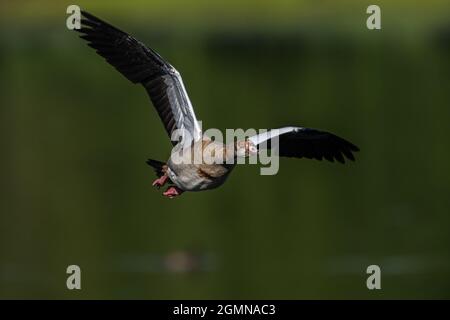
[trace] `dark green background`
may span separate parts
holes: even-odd
[[[152,188],[153,172],[144,162],[149,157],[165,160],[171,148],[162,126],[143,89],[129,83],[65,27],[65,9],[70,3],[51,1],[5,1],[0,4],[0,142],[0,298],[256,298],[450,298],[450,171],[449,167],[450,37],[449,5],[444,1],[382,1],[382,31],[368,31],[365,25],[367,3],[356,1],[262,1],[193,2],[159,1],[98,2],[80,1],[81,6],[139,38],[169,60],[182,74],[196,112],[205,127],[230,128],[271,128],[291,123],[325,129],[351,140],[361,148],[356,163],[345,165],[282,158],[280,172],[275,176],[261,176],[256,165],[239,166],[222,189],[185,195],[170,201]],[[66,267],[74,263],[82,268],[82,291],[66,290]],[[366,287],[366,268],[375,263],[382,269],[382,291],[369,291]]]

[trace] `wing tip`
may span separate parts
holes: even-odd
[[[83,9],[81,9],[80,12],[82,15],[84,17],[90,20],[98,21],[102,21],[101,20],[92,14]]]

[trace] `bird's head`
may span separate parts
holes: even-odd
[[[236,156],[239,157],[247,157],[258,154],[258,150],[256,146],[250,140],[246,140],[244,141],[240,141],[236,142]]]

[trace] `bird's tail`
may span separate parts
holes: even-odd
[[[164,175],[165,173],[164,166],[165,168],[166,164],[162,162],[155,160],[149,159],[145,162],[150,166],[153,167],[154,170],[157,176],[160,177]]]

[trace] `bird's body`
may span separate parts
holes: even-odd
[[[234,167],[234,165],[214,164],[202,164],[198,165],[192,164],[172,164],[169,159],[168,166],[168,177],[177,187],[184,191],[202,191],[219,187],[224,183]]]
[[[257,155],[260,148],[275,149],[281,157],[290,157],[345,162],[345,158],[354,160],[353,152],[360,150],[355,145],[333,134],[319,130],[296,126],[284,127],[259,134],[227,144],[209,139],[203,135],[181,77],[180,73],[157,53],[126,33],[86,12],[82,12],[83,16],[81,29],[77,30],[83,39],[123,75],[130,81],[144,86],[174,146],[169,159],[166,163],[150,159],[146,162],[153,167],[158,177],[152,184],[159,188],[168,183],[172,185],[162,194],[168,197],[178,196],[185,191],[200,191],[217,188],[224,183],[235,166],[237,158]],[[271,144],[274,139],[280,143]]]
[[[174,149],[172,155],[167,162],[168,167],[167,172],[169,179],[179,188],[184,191],[201,191],[216,188],[224,183],[230,173],[236,164],[226,164],[227,150],[227,146],[219,142],[214,142],[208,139],[204,139],[185,149]],[[214,163],[214,159],[210,158],[211,154],[222,154],[225,163]],[[204,152],[208,150],[209,155]]]

